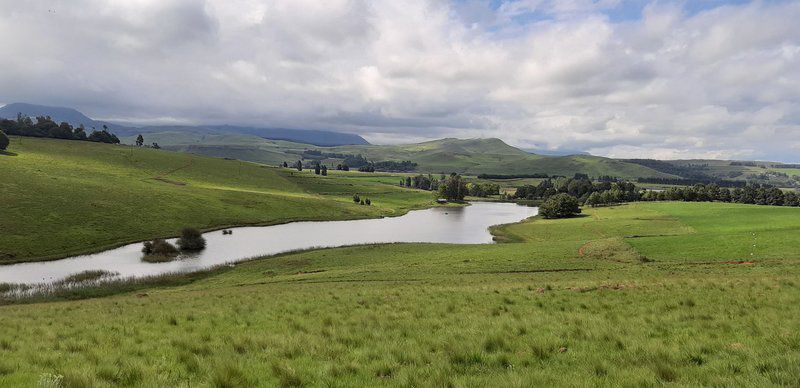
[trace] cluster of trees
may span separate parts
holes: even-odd
[[[362,205],[371,206],[372,202],[369,198],[366,198],[362,199],[358,194],[354,194],[353,197],[353,199],[354,203]]]
[[[135,141],[135,145],[138,147],[144,147],[142,146],[148,147],[144,145],[144,138],[140,133]],[[161,147],[155,142],[154,141],[150,147],[154,148],[155,149],[160,149]]]
[[[780,206],[800,206],[800,196],[792,191],[784,192],[778,188],[765,185],[752,184],[741,188],[730,189],[714,184],[699,184],[691,187],[680,187],[670,188],[661,192],[647,191],[642,194],[641,200],[648,201],[677,201],[708,202],[713,201],[737,203]]]
[[[372,163],[374,169],[379,171],[398,172],[408,172],[416,170],[418,164],[410,161],[381,161]]]
[[[733,188],[737,187],[741,188],[747,185],[747,181],[737,181],[721,179],[722,180],[706,179],[697,179],[675,178],[654,178],[638,178],[636,182],[641,183],[673,185],[692,186],[698,184],[715,184],[721,187],[728,187]]]
[[[500,194],[500,185],[493,183],[475,183],[471,182],[466,184],[468,195],[476,197],[487,197],[491,195],[496,195]]]
[[[570,217],[581,213],[581,211],[578,199],[571,195],[564,193],[559,193],[550,197],[539,206],[539,214],[545,218],[549,219]]]
[[[546,199],[554,195],[561,193],[567,194],[573,196],[581,203],[585,202],[594,193],[601,193],[609,190],[609,196],[613,197],[615,202],[631,201],[637,200],[639,195],[634,184],[629,182],[593,182],[584,175],[580,174],[573,178],[568,178],[548,179],[544,180],[537,185],[526,185],[519,187],[514,195],[515,199],[526,199],[531,200]]]
[[[36,123],[29,117],[19,114],[16,120],[4,119],[0,120],[0,131],[10,135],[78,140],[116,144],[120,143],[119,137],[108,131],[107,125],[103,125],[103,130],[94,130],[87,135],[87,131],[83,125],[75,127],[65,122],[57,123],[48,116],[42,116],[36,117]]]
[[[437,191],[439,187],[439,182],[445,179],[444,175],[441,176],[441,179],[434,178],[431,174],[425,175],[420,174],[412,177],[410,176],[400,180],[400,186],[424,190]]]
[[[438,194],[440,198],[444,198],[450,201],[463,201],[464,197],[468,195],[469,192],[467,186],[467,182],[459,175],[453,172],[450,176],[440,181],[438,189]]]
[[[533,178],[550,178],[556,176],[548,176],[548,174],[540,173],[535,173],[533,174],[479,174],[477,177],[480,179],[512,179]]]
[[[371,164],[367,164],[369,165],[364,165],[358,168],[358,171],[361,172],[373,172],[375,171],[375,167]]]
[[[328,176],[328,170],[327,166],[317,163],[315,164],[315,168],[314,170],[316,175]]]

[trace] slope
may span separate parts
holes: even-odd
[[[301,173],[249,163],[159,150],[74,141],[13,137],[9,154],[0,154],[0,191],[3,203],[0,221],[0,263],[4,263],[60,257],[151,238],[175,235],[182,227],[190,226],[206,229],[233,225],[278,223],[293,220],[321,220],[370,217],[403,213],[410,208],[433,204],[428,192],[409,190],[378,182],[380,178],[358,179],[333,172],[329,177],[314,177],[313,172]],[[374,206],[359,206],[352,203],[351,197],[354,192],[371,195]]]

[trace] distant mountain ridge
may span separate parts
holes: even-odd
[[[107,125],[111,129],[117,131],[126,129],[127,127],[120,125],[92,119],[75,109],[66,107],[47,106],[25,103],[11,103],[0,108],[0,118],[14,119],[20,114],[34,118],[40,116],[48,116],[57,123],[66,122],[74,126],[84,125],[88,129],[94,128],[101,129],[103,125]]]
[[[178,126],[153,126],[133,127],[95,120],[72,108],[39,105],[26,103],[11,103],[0,108],[0,118],[15,119],[19,113],[34,118],[38,116],[49,116],[56,122],[66,122],[74,126],[84,125],[87,129],[100,128],[105,125],[121,136],[131,136],[140,133],[148,133],[181,130],[210,134],[240,134],[257,136],[265,139],[282,140],[303,143],[319,146],[364,145],[371,144],[359,135],[332,131],[299,129],[274,128],[222,125]]]

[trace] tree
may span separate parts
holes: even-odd
[[[358,194],[354,194],[353,197],[353,202],[357,204],[361,202],[360,196]]]
[[[371,200],[368,198],[366,198],[364,202],[367,206],[370,206],[371,204]]]
[[[285,160],[283,163],[283,167],[286,168],[288,168],[288,164]]]
[[[161,149],[161,147],[157,144],[159,143],[153,142],[152,144],[152,148],[155,149]]]
[[[140,134],[139,134],[135,142],[136,146],[140,147],[143,146],[144,142],[144,139],[142,135]]]
[[[316,168],[314,170],[316,175],[320,175],[321,173],[321,167],[319,163],[316,163],[314,167]]]
[[[573,216],[578,214],[581,212],[577,198],[571,195],[564,193],[559,193],[548,198],[539,208],[539,214],[548,219],[563,218]]]
[[[298,160],[295,165],[295,167],[298,171],[302,171],[303,170],[302,161]]]
[[[181,250],[190,251],[198,251],[204,249],[206,245],[206,242],[199,230],[192,228],[184,228],[181,233],[181,237],[177,240],[177,244]]]
[[[0,150],[6,150],[10,143],[10,139],[9,138],[4,132],[0,131]]]
[[[449,201],[462,201],[468,192],[464,179],[459,175],[454,173],[439,184],[439,198],[445,198]]]
[[[323,165],[321,169],[321,175],[323,176],[327,176],[328,174],[328,170],[327,166]]]

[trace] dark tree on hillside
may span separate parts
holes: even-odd
[[[361,201],[361,199],[359,195],[354,193],[353,198],[354,203],[360,203]]]
[[[298,171],[302,171],[303,170],[302,161],[298,160],[295,165],[295,167]]]
[[[0,150],[6,150],[10,143],[10,139],[9,138],[4,132],[0,131]]]
[[[286,168],[288,168],[288,164],[285,160],[283,163],[283,167]]]
[[[327,176],[328,174],[328,170],[327,166],[323,165],[321,169],[321,175],[323,176]]]
[[[137,137],[135,142],[136,146],[140,147],[143,146],[144,142],[144,139],[142,135],[140,133]]]
[[[320,175],[321,171],[321,169],[320,164],[316,163],[314,167],[316,168],[314,170],[316,175]]]
[[[155,149],[161,149],[161,147],[157,144],[159,143],[153,142],[152,144],[152,148]]]

